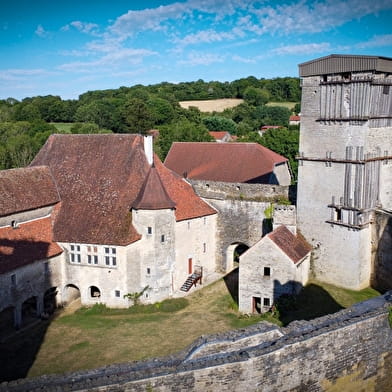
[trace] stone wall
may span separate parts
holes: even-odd
[[[373,228],[373,236],[372,241],[373,245],[372,250],[373,267],[372,280],[372,287],[374,287],[381,291],[392,290],[392,212],[388,211],[378,210],[375,214]]]
[[[263,201],[267,202],[276,201],[289,198],[290,187],[288,186],[261,184],[234,183],[211,181],[193,180],[187,179],[193,187],[196,193],[201,197],[209,199],[218,199],[223,200],[230,199],[254,201]]]
[[[260,323],[248,328],[213,336],[201,337],[190,347],[177,355],[148,361],[113,365],[102,368],[59,376],[45,376],[35,379],[14,381],[0,385],[0,392],[45,391],[98,391],[102,392],[127,391],[248,391],[278,392],[293,391],[357,391],[361,390],[386,392],[392,390],[392,330],[387,318],[392,305],[392,291],[383,296],[358,304],[348,309],[307,322],[301,321],[293,322],[286,329],[267,323]]]
[[[265,214],[265,210],[270,208],[272,202],[278,202],[282,200],[287,200],[289,196],[289,186],[258,184],[232,183],[209,181],[189,180],[197,194],[205,200],[218,211],[217,228],[217,251],[216,256],[217,270],[224,272],[230,271],[233,267],[233,252],[237,244],[244,244],[249,247],[253,246],[260,238],[271,230],[270,221]]]

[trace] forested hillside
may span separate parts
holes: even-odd
[[[211,141],[208,131],[225,130],[238,137],[240,141],[252,140],[267,145],[269,138],[260,138],[256,132],[262,125],[279,125],[287,128],[291,111],[285,107],[265,105],[269,102],[298,102],[293,111],[299,112],[300,90],[299,79],[290,77],[270,79],[258,79],[252,76],[231,82],[203,81],[187,82],[175,84],[166,82],[147,86],[137,85],[130,87],[121,87],[117,89],[89,91],[79,96],[78,100],[63,100],[57,96],[41,96],[25,98],[21,101],[11,98],[0,100],[0,168],[3,169],[27,165],[37,152],[50,134],[63,132],[80,133],[112,132],[119,133],[144,133],[151,129],[158,129],[160,135],[156,142],[155,149],[163,160],[173,141]],[[179,106],[179,101],[188,100],[215,99],[221,98],[239,98],[244,100],[242,104],[219,113],[203,113],[194,107],[186,109]],[[284,149],[279,152],[279,134],[275,134],[275,151],[283,154]],[[297,140],[298,131],[292,130],[290,136]],[[61,127],[58,123],[73,123],[66,127]]]

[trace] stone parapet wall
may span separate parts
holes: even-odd
[[[14,392],[31,391],[98,391],[102,392],[127,391],[215,391],[219,390],[234,391],[317,391],[348,390],[392,391],[392,330],[388,322],[388,314],[392,305],[392,291],[383,296],[361,303],[332,315],[325,316],[308,322],[304,321],[293,322],[286,328],[280,328],[268,323],[260,323],[247,328],[213,336],[201,337],[185,351],[173,356],[141,362],[113,365],[89,371],[83,371],[60,376],[45,376],[29,380],[21,380],[0,384],[0,391]]]
[[[234,183],[210,181],[192,180],[187,179],[194,189],[197,194],[201,197],[209,199],[217,199],[221,200],[232,199],[258,201],[275,201],[289,198],[289,186],[262,184]]]

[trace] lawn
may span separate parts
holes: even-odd
[[[54,123],[55,122],[51,123],[50,124],[55,126],[60,133],[71,133],[71,127],[75,124],[73,123],[68,123],[58,122]]]
[[[265,105],[268,106],[280,106],[285,107],[292,111],[295,106],[297,102],[294,102],[287,101],[283,102],[269,102]]]
[[[185,348],[201,335],[212,334],[250,325],[262,320],[267,320],[282,325],[294,319],[308,319],[324,314],[334,312],[361,300],[378,295],[376,291],[369,289],[359,292],[355,292],[313,282],[304,288],[296,300],[285,301],[274,318],[270,312],[264,315],[246,316],[237,312],[237,304],[230,293],[234,293],[235,275],[231,275],[186,297],[164,301],[159,304],[123,309],[108,309],[102,305],[72,311],[66,310],[61,312],[49,322],[42,322],[0,345],[0,380],[18,377],[31,377],[44,374],[59,373],[99,367],[107,364],[138,360],[170,354]]]

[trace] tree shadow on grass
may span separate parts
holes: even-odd
[[[284,325],[286,325],[295,320],[310,320],[324,315],[331,314],[343,309],[344,307],[337,303],[331,295],[323,288],[317,284],[311,283],[301,289],[301,291],[296,295],[291,295],[283,294],[278,300],[275,305],[276,311],[271,314]],[[238,279],[239,269],[236,268],[225,276],[224,279],[225,284],[233,300],[238,304]]]
[[[343,309],[341,305],[335,301],[333,297],[322,287],[312,283],[302,288],[298,295],[282,295],[277,301],[276,305],[279,315],[279,320],[285,325],[286,325],[295,320],[310,320],[324,315],[331,314]]]

